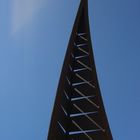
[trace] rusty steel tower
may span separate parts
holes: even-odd
[[[95,65],[93,55],[90,35],[88,15],[88,0],[81,0],[81,2],[77,15],[72,32],[68,46],[63,66],[58,87],[55,102],[51,120],[50,127],[48,135],[48,140],[113,140],[109,126],[103,103],[98,82]]]

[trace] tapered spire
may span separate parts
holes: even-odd
[[[73,28],[71,36],[68,45],[60,78],[53,110],[48,136],[48,140],[113,140],[112,137],[108,122],[103,103],[99,87],[95,66],[93,55],[89,26],[88,13],[88,5],[87,0],[81,0],[79,8]]]

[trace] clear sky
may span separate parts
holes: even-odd
[[[79,4],[80,0],[1,0],[0,3],[0,140],[46,140],[52,110],[61,69],[65,53],[73,24]],[[93,47],[99,81],[106,110],[114,140],[139,140],[140,122],[139,120],[140,116],[140,0],[89,0],[89,10],[91,33]]]

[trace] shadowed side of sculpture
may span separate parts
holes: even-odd
[[[82,0],[80,5],[74,25],[66,54],[62,70],[58,87],[52,117],[48,136],[48,140],[113,140],[109,126],[104,108],[102,99],[99,87],[94,61],[92,48],[90,34],[88,16],[88,5],[87,0]]]

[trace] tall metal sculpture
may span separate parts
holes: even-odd
[[[50,127],[48,135],[48,140],[113,140],[107,119],[103,104],[102,98],[100,92],[95,66],[92,49],[89,26],[88,15],[88,5],[87,0],[81,0],[81,2],[77,15],[72,32],[65,58],[60,79],[57,91],[57,93],[51,120]]]

